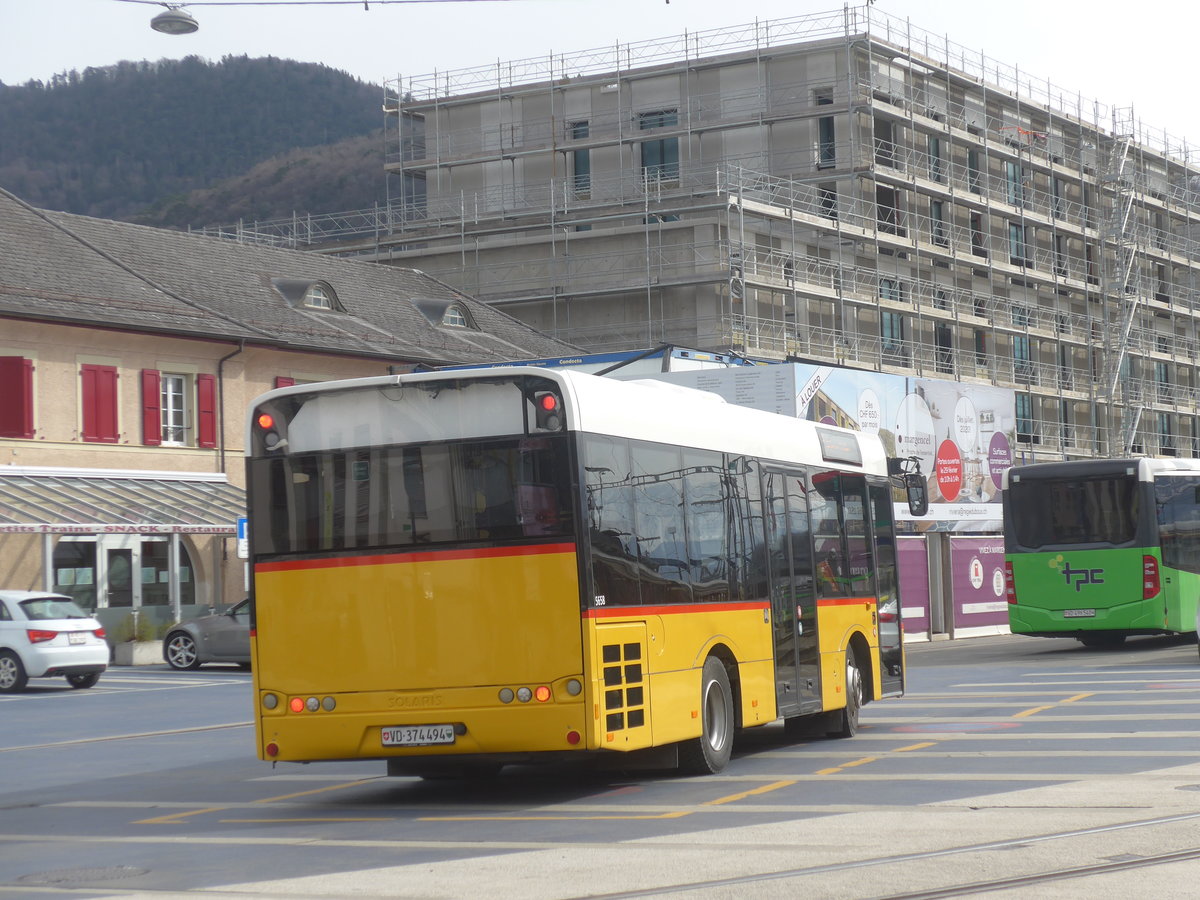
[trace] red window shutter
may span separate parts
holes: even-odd
[[[295,379],[287,376],[276,376],[274,382],[274,387],[279,388],[291,386],[295,385]]]
[[[83,364],[81,368],[83,409],[82,414],[82,436],[85,441],[116,443],[118,439],[117,370],[111,366]]]
[[[142,417],[143,445],[162,445],[161,383],[160,371],[156,370],[144,369],[141,373],[142,401]]]
[[[33,418],[32,361],[21,357],[0,357],[0,437],[17,438],[30,438],[34,437]]]
[[[197,404],[197,428],[198,434],[197,443],[199,447],[206,448],[216,447],[217,439],[216,392],[216,383],[215,376],[208,374],[201,374],[196,376]]]

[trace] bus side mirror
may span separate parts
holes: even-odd
[[[910,514],[916,517],[923,517],[928,511],[928,498],[927,487],[924,477],[918,473],[911,473],[903,476],[906,495]]]

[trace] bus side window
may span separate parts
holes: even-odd
[[[590,562],[594,603],[608,606],[635,605],[640,604],[640,593],[633,509],[633,491],[627,446],[624,442],[598,437],[587,437],[582,448],[586,482],[586,513],[588,520]]]

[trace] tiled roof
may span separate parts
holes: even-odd
[[[579,354],[579,348],[549,337],[419,271],[295,251],[249,245],[112,221],[34,209],[0,188],[0,316],[234,340],[306,351],[334,352],[433,364],[489,362]],[[292,302],[275,285],[303,280],[324,282],[335,291],[341,310],[314,310]],[[474,328],[438,326],[416,304],[429,300],[461,304]]]

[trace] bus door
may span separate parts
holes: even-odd
[[[904,660],[897,560],[897,548],[890,486],[885,484],[870,484],[871,517],[875,538],[875,563],[879,645],[881,688],[883,696],[898,695],[904,691],[903,664]]]
[[[778,710],[781,717],[788,717],[820,711],[822,703],[820,691],[816,609],[808,503],[804,475],[770,470],[766,475],[767,541],[775,659]]]

